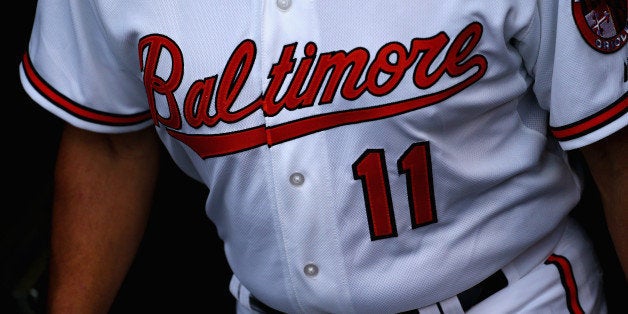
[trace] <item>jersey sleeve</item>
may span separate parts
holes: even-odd
[[[125,43],[124,37],[119,34],[124,25],[104,25],[99,17],[99,8],[91,1],[39,0],[28,48],[20,64],[20,79],[25,90],[34,101],[57,116],[75,126],[96,132],[113,133],[127,132],[144,128],[152,123],[141,78],[138,74],[139,64],[136,47]]]
[[[628,37],[626,22],[626,1],[572,0],[537,1],[537,13],[526,30],[520,34],[518,47],[526,62],[527,69],[535,77],[534,90],[541,106],[549,111],[549,128],[551,135],[557,139],[563,149],[569,150],[579,148],[597,141],[625,127],[628,122],[627,108],[628,74],[628,48],[626,44]]]

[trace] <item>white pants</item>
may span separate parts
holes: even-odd
[[[581,227],[575,223],[572,219],[568,219],[558,242],[552,251],[553,253],[539,264],[536,256],[534,265],[529,266],[530,259],[525,256],[516,260],[502,269],[508,280],[507,286],[471,308],[466,313],[471,314],[501,314],[520,313],[543,314],[547,313],[558,314],[606,314],[607,310],[602,279],[602,272],[593,246]],[[456,296],[438,303],[418,310],[418,314],[459,314],[464,313]],[[231,292],[238,299],[236,307],[238,314],[258,314],[249,305],[249,293],[234,276],[231,283]],[[523,255],[535,256],[534,247],[529,250],[530,254]]]
[[[561,239],[551,255],[546,262],[538,265],[520,278],[509,278],[509,285],[470,309],[467,313],[474,314],[499,313],[572,313],[603,314],[607,313],[606,301],[604,293],[602,273],[593,245],[579,226],[570,220]],[[508,277],[508,266],[504,270]]]

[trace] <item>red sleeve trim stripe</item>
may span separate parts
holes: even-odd
[[[572,266],[567,258],[556,254],[552,254],[546,261],[545,264],[553,264],[557,269],[560,275],[561,281],[565,291],[566,295],[566,304],[567,308],[571,314],[584,314],[584,311],[579,301],[578,294],[578,290],[576,282],[573,273]]]
[[[623,115],[628,111],[628,99],[627,97],[628,93],[625,93],[620,99],[603,110],[594,115],[568,125],[560,127],[549,127],[554,137],[560,141],[564,141],[583,136],[596,130],[614,121]]]
[[[73,101],[66,97],[46,83],[36,71],[33,66],[28,53],[24,53],[22,60],[22,66],[25,74],[32,86],[44,97],[57,107],[74,116],[84,120],[103,125],[120,126],[125,126],[138,124],[151,119],[150,111],[146,111],[130,115],[120,115],[97,111],[81,105]]]

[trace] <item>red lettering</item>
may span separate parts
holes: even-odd
[[[282,103],[277,103],[275,99],[280,90],[281,87],[284,83],[286,76],[293,71],[294,67],[295,59],[293,58],[297,43],[293,44],[284,46],[279,61],[273,65],[273,66],[268,77],[270,80],[266,91],[262,97],[264,105],[263,108],[265,114],[269,116],[274,116],[282,109],[283,105]]]
[[[301,59],[300,63],[295,73],[282,101],[288,110],[293,110],[302,107],[311,106],[313,102],[306,103],[307,98],[302,93],[304,83],[307,78],[317,53],[317,48],[315,44],[310,41],[304,48],[305,57]]]
[[[343,98],[351,100],[356,99],[365,91],[366,85],[359,85],[358,82],[367,65],[369,57],[368,51],[363,48],[357,48],[348,53],[341,51],[330,53],[321,54],[318,64],[314,71],[313,81],[318,85],[324,79],[328,72],[332,72],[331,73],[320,100],[321,104],[331,103],[340,85],[341,80],[347,70],[349,70],[341,91]]]
[[[181,118],[176,100],[173,93],[178,87],[181,81],[183,72],[183,59],[181,51],[174,41],[162,35],[154,34],[143,37],[139,43],[140,67],[144,72],[143,79],[148,99],[149,106],[155,125],[159,123],[174,129],[181,129]],[[163,49],[169,53],[172,65],[169,78],[165,80],[157,75],[157,69]],[[162,117],[157,111],[155,101],[155,93],[163,95],[166,97],[169,110],[169,117]],[[141,57],[146,49],[146,55],[145,59]]]
[[[426,89],[434,85],[442,76],[444,72],[443,64],[440,64],[430,75],[429,71],[432,66],[436,58],[444,49],[449,40],[448,35],[441,33],[427,40],[421,39],[413,39],[411,47],[413,54],[418,53],[423,53],[415,69],[413,78],[416,86],[422,89]]]
[[[485,67],[486,65],[486,60],[482,57],[478,55],[473,56],[467,59],[479,42],[482,32],[482,25],[478,23],[472,23],[464,29],[461,32],[454,40],[448,51],[445,59],[443,62],[449,74],[453,77],[460,76],[467,72],[474,67],[478,66]]]
[[[343,125],[387,118],[438,103],[462,91],[479,80],[487,70],[487,60],[481,55],[472,53],[479,43],[483,30],[480,23],[471,23],[456,36],[451,43],[446,33],[442,32],[430,38],[416,38],[411,41],[409,49],[397,41],[383,45],[371,61],[368,50],[360,46],[350,51],[336,51],[318,54],[318,47],[311,41],[304,46],[304,56],[297,61],[294,56],[298,43],[285,45],[278,60],[269,70],[267,87],[258,97],[235,111],[234,106],[248,81],[256,59],[257,52],[255,43],[251,40],[244,40],[235,49],[226,64],[221,77],[217,75],[198,80],[191,84],[184,99],[182,113],[187,123],[195,128],[216,126],[219,122],[232,123],[240,121],[260,110],[266,116],[275,116],[283,110],[294,110],[312,106],[317,98],[320,105],[332,103],[337,93],[345,100],[355,100],[366,92],[374,96],[381,96],[391,93],[401,82],[410,68],[416,63],[411,80],[418,89],[426,89],[435,85],[446,74],[453,78],[470,73],[461,82],[426,95],[392,102],[379,106],[332,112],[302,119],[273,127],[262,125],[235,133],[191,136],[177,132],[182,126],[181,115],[174,93],[182,82],[183,68],[183,55],[175,42],[165,36],[153,34],[142,38],[139,43],[140,64],[150,109],[154,122],[166,126],[170,134],[189,145],[203,157],[223,155],[263,145],[272,145],[319,131]],[[167,117],[157,111],[156,96],[161,94],[167,102],[168,110]],[[166,79],[158,74],[159,62],[170,62],[170,72]],[[287,87],[283,95],[279,95],[283,86]],[[291,73],[290,82],[286,83]]]
[[[387,94],[393,90],[403,78],[407,70],[416,59],[418,52],[414,51],[410,56],[402,44],[396,42],[387,44],[379,50],[368,72],[367,77],[368,90],[372,95],[381,96]],[[384,73],[389,76],[387,80],[381,84],[377,83],[380,73]],[[396,61],[391,61],[392,57],[396,58]]]
[[[191,86],[185,98],[183,111],[187,122],[194,128],[200,128],[203,124],[211,127],[214,126],[219,122],[218,115],[210,116],[210,105],[213,98],[214,87],[217,77],[216,75],[201,81],[195,81]]]
[[[218,87],[216,102],[216,114],[219,120],[230,123],[242,120],[253,112],[260,108],[254,104],[248,105],[238,111],[232,112],[230,110],[232,106],[247,80],[255,61],[256,49],[254,42],[250,40],[245,40],[236,49],[229,60],[223,72],[223,76]]]

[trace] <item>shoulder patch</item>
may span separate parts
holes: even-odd
[[[572,0],[572,12],[575,23],[580,33],[589,46],[602,53],[612,53],[618,51],[625,45],[628,40],[627,5],[628,0]]]

